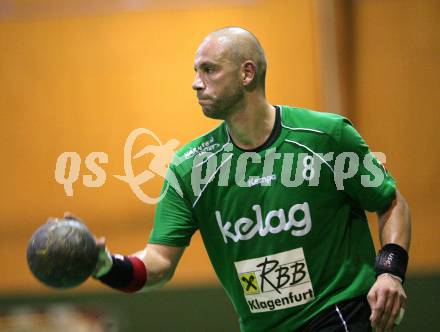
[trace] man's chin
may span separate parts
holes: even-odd
[[[222,119],[224,118],[221,113],[217,110],[207,105],[202,105],[202,110],[205,116],[209,118],[216,119]]]

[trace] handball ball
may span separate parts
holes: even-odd
[[[84,224],[76,220],[70,219],[56,219],[52,220],[38,228],[31,238],[27,248],[27,261],[31,271],[36,278],[48,286],[59,288],[69,288],[74,287],[82,283],[91,275],[95,268],[98,257],[98,249],[93,236]]]

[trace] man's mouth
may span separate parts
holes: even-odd
[[[212,103],[212,100],[207,98],[199,98],[198,100],[199,104],[207,104]]]

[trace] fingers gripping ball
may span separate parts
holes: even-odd
[[[37,229],[30,239],[27,250],[27,259],[30,269],[35,277],[43,283],[49,286],[57,288],[68,288],[76,286],[82,283],[90,276],[96,267],[99,251],[97,247],[93,236],[84,224],[76,220],[68,219],[61,219],[54,221],[50,221]]]

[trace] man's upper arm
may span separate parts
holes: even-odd
[[[171,267],[175,268],[180,259],[183,254],[185,247],[175,247],[167,245],[157,244],[147,244],[146,249],[144,249],[148,252],[149,251],[161,259],[168,262],[171,266]]]
[[[191,238],[197,227],[192,214],[192,209],[184,195],[182,190],[178,188],[183,182],[176,170],[171,165],[168,171],[174,175],[176,183],[171,185],[169,173],[164,182],[161,194],[162,198],[159,202],[156,209],[154,223],[147,246],[141,254],[141,258],[144,262],[147,268],[147,286],[151,286],[157,284],[162,284],[171,278],[184,251],[185,247],[189,245]]]
[[[348,120],[344,119],[341,126],[338,148],[338,153],[348,152],[357,154],[358,160],[358,165],[356,173],[353,177],[344,180],[344,191],[365,210],[372,211],[378,211],[385,210],[390,204],[395,197],[396,191],[396,186],[395,181],[389,173],[385,169],[371,152],[368,146],[360,135]]]
[[[165,179],[161,195],[163,196],[156,208],[153,228],[150,235],[149,244],[159,244],[174,247],[185,247],[189,245],[192,236],[197,229],[197,226],[192,213],[192,208],[184,192],[180,192]],[[177,172],[171,165],[169,171],[172,172],[179,183],[184,183]]]

